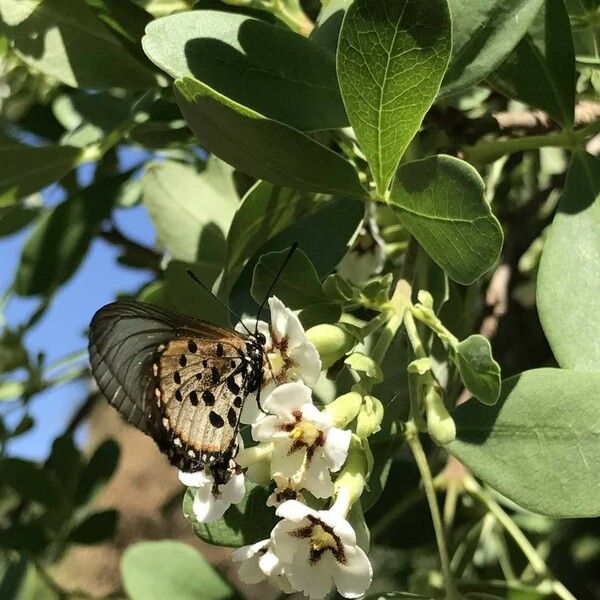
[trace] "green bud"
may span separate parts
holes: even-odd
[[[362,395],[354,390],[337,398],[325,406],[324,410],[331,418],[334,425],[340,428],[345,428],[351,421],[355,419],[359,412],[363,401]]]
[[[424,375],[431,370],[431,359],[428,357],[424,357],[422,358],[416,359],[409,363],[407,367],[408,372],[420,375]]]
[[[361,496],[365,486],[368,470],[368,463],[366,454],[360,439],[354,434],[351,439],[347,458],[345,463],[334,483],[334,494],[336,498],[336,503],[339,501],[346,504],[346,512]]]
[[[308,338],[315,346],[320,356],[323,368],[327,369],[351,350],[356,343],[355,338],[343,329],[335,325],[327,324],[320,324],[309,329],[306,334]]]
[[[356,434],[361,438],[366,438],[380,430],[380,426],[384,415],[384,407],[380,400],[372,396],[368,395],[363,398],[362,405],[357,417]]]
[[[432,295],[428,291],[424,290],[420,290],[417,295],[418,302],[422,305],[429,310],[433,310],[434,302]]]
[[[453,419],[447,410],[444,404],[441,396],[435,388],[431,386],[424,399],[428,432],[433,440],[439,445],[443,446],[453,441],[456,437],[456,427]]]

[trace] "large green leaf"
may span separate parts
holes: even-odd
[[[468,164],[454,157],[441,155],[403,164],[398,170],[391,191],[389,202],[396,207],[399,218],[433,259],[445,270],[449,277],[460,283],[471,284],[491,267],[500,253],[503,237],[501,228],[486,202],[484,196],[484,184],[476,170]]]
[[[600,410],[599,406],[600,372],[593,373],[544,368],[528,371],[504,381],[500,399],[494,407],[487,407],[473,400],[457,408],[453,414],[457,427],[457,439],[446,448],[477,475],[516,503],[532,511],[556,517],[572,517],[595,516],[600,515],[600,455],[597,450],[600,437]]]
[[[144,51],[154,63],[174,78],[193,77],[223,95],[268,117],[302,130],[332,129],[346,126],[348,122],[337,83],[334,58],[327,51],[306,38],[280,26],[240,14],[209,10],[198,10],[168,16],[154,21],[147,28],[143,43]]]
[[[178,162],[170,161],[152,163],[147,167],[143,180],[143,201],[148,210],[156,229],[159,244],[170,252],[173,258],[189,262],[200,261],[208,263],[218,270],[223,263],[225,256],[225,239],[235,212],[240,202],[234,186],[232,168],[214,157],[208,159],[206,170],[199,174],[193,167]]]
[[[17,200],[42,189],[48,185],[61,179],[78,165],[82,153],[81,149],[70,146],[57,146],[33,147],[12,143],[8,145],[0,145],[0,206],[8,206]]]
[[[223,517],[211,523],[200,523],[195,519],[193,511],[193,503],[194,495],[191,489],[184,495],[183,510],[187,519],[191,521],[194,531],[199,538],[213,545],[236,547],[254,543],[268,537],[272,529],[278,520],[272,507],[266,507],[266,501],[270,493],[266,488],[256,485],[246,483],[246,494],[242,502],[231,506]]]
[[[292,256],[278,279],[273,292],[285,305],[293,309],[301,309],[307,306],[324,302],[327,300],[318,276],[313,264],[303,251],[298,249]],[[265,298],[288,252],[284,250],[279,252],[273,252],[262,255],[255,267],[251,290],[252,296],[258,304]]]
[[[420,125],[425,114],[436,97],[449,57],[451,44],[450,21],[446,0],[356,0],[348,10],[344,18],[338,46],[337,65],[341,91],[348,115],[362,149],[368,160],[374,181],[381,196],[386,192],[401,157]]]
[[[493,86],[509,97],[517,99],[532,106],[546,111],[563,127],[573,126],[575,94],[575,63],[570,21],[563,0],[547,0],[528,32],[501,66],[490,76],[489,81]]]
[[[140,542],[129,547],[124,554],[121,563],[121,572],[126,594],[132,600],[184,600],[224,600],[233,597],[233,592],[229,586],[215,571],[197,550],[180,542],[165,540],[160,541]]]
[[[475,2],[471,0],[449,0],[452,22],[453,43],[451,60],[442,85],[441,93],[445,96],[459,92],[479,82],[501,64],[525,34],[545,0],[487,0],[483,2]]]
[[[323,202],[316,195],[288,188],[283,188],[264,181],[258,181],[245,195],[232,221],[227,240],[227,271],[233,271],[236,266],[241,266],[243,262],[270,239],[291,225],[297,220],[317,210]]]
[[[121,44],[120,40],[107,29],[89,7],[82,0],[0,0],[0,32],[8,37],[23,60],[41,72],[73,87],[104,89],[115,87],[130,89],[143,89],[155,87],[156,81],[153,74]]]
[[[305,190],[364,196],[365,192],[352,165],[339,155],[300,132],[279,122],[268,119],[249,109],[224,97],[200,82],[189,78],[176,81],[177,99],[185,119],[204,147],[242,172],[284,186]]]
[[[540,265],[537,288],[537,302],[541,323],[557,360],[562,367],[600,371],[600,160],[586,153],[580,152],[574,154],[567,175],[565,186],[558,207],[558,211],[551,226],[545,243]]]

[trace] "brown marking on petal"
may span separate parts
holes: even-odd
[[[312,524],[305,526],[289,532],[290,537],[301,539],[308,538],[312,535],[313,528]]]
[[[317,448],[322,447],[325,441],[322,430],[318,435],[313,444],[307,447],[307,460],[310,462]]]
[[[307,446],[300,440],[294,440],[290,446],[290,447],[287,454],[288,456]]]

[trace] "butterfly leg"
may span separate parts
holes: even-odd
[[[260,400],[261,398],[262,384],[264,372],[261,369],[260,379],[261,385],[258,386],[256,400],[258,407],[263,414],[268,415],[269,413],[265,411],[262,407]]]

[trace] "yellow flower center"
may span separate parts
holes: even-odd
[[[294,440],[303,442],[305,445],[310,446],[314,445],[321,433],[319,429],[314,424],[307,421],[301,420],[296,425],[289,434],[289,437]]]
[[[286,366],[285,358],[283,356],[280,352],[269,352],[267,355],[270,367],[272,369],[273,377],[276,378],[285,370]]]
[[[311,536],[309,540],[309,544],[311,549],[315,551],[319,551],[326,548],[336,548],[336,543],[334,538],[331,534],[324,530],[320,524],[316,524],[313,528]]]

